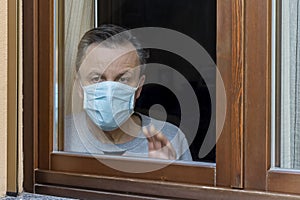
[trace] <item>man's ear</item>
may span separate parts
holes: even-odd
[[[135,96],[135,100],[137,100],[139,97],[141,93],[143,85],[144,85],[145,79],[145,75],[142,75],[140,78],[139,82],[139,86],[137,87],[139,87],[136,92]]]
[[[84,96],[83,92],[83,89],[80,83],[80,79],[78,74],[76,74],[75,79],[74,85],[75,89],[74,91],[76,91],[78,95],[82,100]]]

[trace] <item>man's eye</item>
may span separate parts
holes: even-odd
[[[128,83],[130,81],[130,77],[120,77],[119,82],[124,83]]]
[[[99,76],[95,76],[91,78],[91,82],[93,83],[97,83],[101,81],[101,77]]]

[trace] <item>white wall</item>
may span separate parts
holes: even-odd
[[[7,23],[8,19],[7,4],[8,0],[0,0],[0,56],[0,110],[0,196],[4,195],[6,191],[6,177],[7,169],[6,165],[7,147],[7,62],[7,49],[8,51],[7,44]]]

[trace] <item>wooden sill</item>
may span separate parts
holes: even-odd
[[[283,200],[281,199],[289,200],[300,199],[300,196],[275,193],[231,189],[216,187],[204,186],[189,184],[174,183],[163,181],[153,181],[138,179],[121,178],[101,176],[83,175],[71,173],[47,171],[45,170],[36,170],[35,173],[36,180],[35,189],[36,193],[55,195],[74,198],[95,199],[104,198],[104,197],[112,199],[153,199],[164,198],[197,199],[221,199],[225,200],[230,199],[234,199],[238,200],[243,199],[268,200]]]

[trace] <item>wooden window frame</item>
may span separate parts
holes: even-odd
[[[263,108],[260,112],[261,116],[264,116],[262,121],[256,124],[256,134],[252,132],[248,131],[249,134],[255,134],[247,137],[251,137],[248,147],[249,147],[248,151],[252,150],[252,156],[247,157],[249,163],[257,162],[255,167],[253,163],[248,169],[248,177],[250,177],[247,187],[251,189],[264,190],[271,192],[279,192],[300,195],[300,170],[288,170],[271,166],[271,115],[274,114],[278,117],[278,113],[271,113],[271,72],[272,68],[271,59],[271,48],[277,48],[276,53],[276,68],[282,67],[279,65],[281,55],[279,48],[281,48],[279,42],[280,31],[281,25],[279,20],[281,13],[280,0],[274,0],[273,2],[277,4],[276,8],[276,27],[276,47],[272,47],[271,32],[271,15],[272,1],[264,4],[261,8],[256,10],[249,18],[248,24],[250,20],[261,19],[266,23],[259,25],[258,29],[262,28],[260,33],[258,34],[251,30],[251,36],[249,33],[249,41],[256,40],[261,44],[258,48],[270,53],[265,58],[261,55],[256,54],[253,52],[258,50],[254,48],[250,49],[250,55],[255,57],[250,58],[257,63],[252,63],[254,67],[250,69],[253,74],[256,70],[256,73],[262,75],[259,79],[262,81],[256,82],[255,85],[263,84],[259,87],[265,90],[266,95],[262,97],[256,97],[254,100],[258,103],[256,108],[259,107]],[[280,95],[280,70],[276,69],[276,86],[276,95]],[[254,110],[251,106],[251,120],[259,116],[252,112],[255,112],[259,109]],[[268,17],[261,15],[262,10],[259,9],[263,9],[268,12]],[[261,175],[254,178],[253,175],[258,172]],[[261,66],[266,66],[266,70],[258,69]],[[277,127],[276,137],[280,134]],[[276,119],[277,126],[279,126],[280,121]],[[276,145],[277,149],[279,146],[277,138]],[[261,141],[261,145],[258,145],[257,141]],[[253,131],[254,126],[249,126]],[[276,149],[277,158],[279,151]],[[278,104],[276,104],[277,109],[280,108]],[[264,131],[266,135],[260,135]],[[251,83],[251,79],[249,79],[249,83]],[[262,184],[257,184],[259,182]]]
[[[236,198],[279,199],[296,199],[296,196],[289,196],[282,194],[273,194],[257,192],[253,190],[297,193],[296,189],[300,186],[300,175],[270,169],[270,130],[271,42],[271,0],[223,0],[217,1],[217,65],[223,79],[227,94],[227,112],[223,130],[217,144],[216,165],[184,166],[176,164],[170,165],[166,168],[146,174],[128,174],[111,169],[93,158],[85,156],[77,156],[62,152],[52,152],[53,108],[53,0],[23,0],[23,11],[24,49],[23,53],[24,107],[23,121],[24,143],[24,191],[33,192],[80,198],[93,198],[108,197],[116,199],[144,199],[173,197],[194,199],[202,196],[208,199],[215,199],[219,197],[226,199]],[[174,176],[174,174],[189,168],[189,172],[183,176]],[[84,165],[78,165],[79,161],[84,161]],[[257,87],[264,93],[257,93]],[[292,187],[293,182],[298,185]],[[245,189],[238,190],[232,188]]]
[[[247,27],[245,31],[245,39],[246,45],[245,58],[247,73],[245,83],[245,97],[247,101],[245,105],[245,140],[247,144],[245,147],[245,189],[262,191],[286,193],[300,195],[300,170],[287,170],[271,167],[271,109],[271,71],[272,66],[271,62],[272,34],[272,0],[264,1],[248,1],[246,5],[246,10],[252,10],[246,14],[245,27]],[[260,93],[256,92],[259,87]]]

